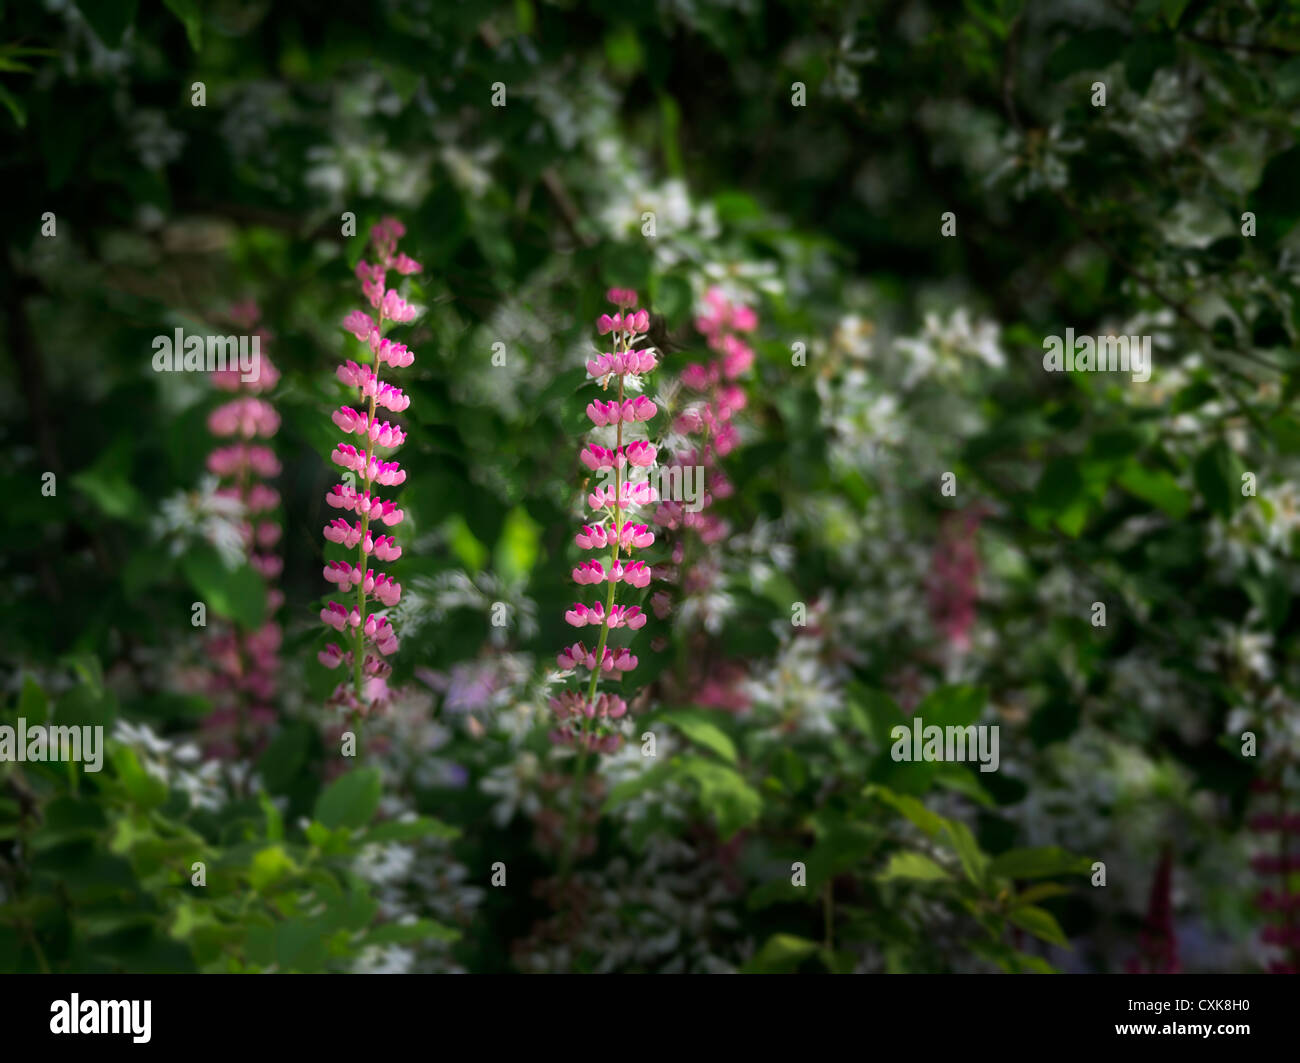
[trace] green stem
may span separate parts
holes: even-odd
[[[361,518],[361,535],[358,544],[358,568],[363,576],[357,587],[357,606],[360,618],[354,653],[354,684],[356,697],[359,701],[363,695],[364,631],[367,615],[367,601],[364,586],[364,578],[368,564],[365,544],[369,528],[369,507]],[[379,375],[380,365],[377,355],[372,353],[375,377],[373,390],[370,399],[366,428],[367,441],[364,470],[364,492],[368,497],[371,487],[370,467],[374,449],[374,441],[371,431],[375,418],[377,398],[380,385]],[[383,326],[383,306],[381,300],[377,324],[382,338]]]

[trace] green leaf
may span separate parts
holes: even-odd
[[[104,695],[103,670],[102,665],[95,653],[71,653],[62,658],[62,662],[73,669],[87,686],[92,694],[98,699]]]
[[[1189,4],[1189,0],[1161,0],[1161,7],[1168,25],[1172,28],[1176,28],[1179,24],[1185,11]]]
[[[759,818],[762,806],[762,797],[735,770],[715,762],[696,757],[685,757],[680,760],[678,770],[683,777],[694,782],[699,790],[701,805],[712,814],[724,841]]]
[[[977,803],[987,808],[995,808],[998,802],[981,781],[985,773],[978,773],[958,763],[937,764],[933,777],[936,785],[961,793]]]
[[[255,891],[262,893],[279,881],[297,872],[297,866],[282,845],[273,845],[257,852],[252,861],[248,872],[249,881]]]
[[[375,825],[366,832],[365,837],[366,842],[411,842],[426,838],[436,838],[446,840],[455,840],[461,836],[461,830],[430,817],[418,817],[410,820],[391,820]]]
[[[986,881],[989,858],[980,848],[972,833],[965,823],[954,820],[948,820],[945,825],[945,831],[957,855],[968,878],[974,885],[983,887]]]
[[[1067,895],[1071,892],[1069,888],[1058,883],[1048,882],[1037,884],[1027,888],[1014,896],[1010,903],[1010,907],[1015,907],[1037,903],[1039,901],[1053,897]]]
[[[351,843],[351,828],[343,827],[331,830],[316,820],[308,824],[304,830],[304,834],[308,842],[319,849],[326,855],[340,854],[348,851]]]
[[[890,805],[912,822],[932,839],[946,841],[957,855],[969,880],[977,886],[983,886],[987,873],[988,857],[979,847],[968,827],[963,823],[943,817],[931,811],[920,801],[908,795],[898,794],[878,785],[870,785],[864,792],[864,796],[875,797]]]
[[[1280,628],[1285,621],[1291,609],[1292,597],[1287,581],[1276,572],[1271,579],[1253,578],[1242,578],[1242,587],[1263,616],[1266,624],[1273,630]]]
[[[954,726],[965,727],[975,723],[980,718],[988,694],[984,688],[967,685],[948,685],[935,690],[923,700],[914,715],[923,721],[925,726],[936,725],[942,727]]]
[[[283,818],[279,810],[265,791],[261,791],[257,796],[266,821],[266,836],[269,841],[278,842],[283,840],[284,834]]]
[[[424,919],[409,923],[387,923],[370,931],[365,937],[364,945],[407,944],[431,941],[438,941],[452,943],[460,939],[460,932],[431,920]]]
[[[1084,483],[1077,461],[1072,458],[1054,458],[1045,466],[1035,489],[1034,502],[1054,512],[1068,507],[1084,490]]]
[[[119,445],[113,447],[91,466],[71,476],[72,485],[90,498],[101,511],[112,518],[138,522],[145,510],[143,501],[130,480],[130,453],[127,447]]]
[[[27,121],[26,109],[20,100],[0,84],[0,104],[8,110],[16,125],[21,129],[26,127]]]
[[[1293,102],[1300,94],[1300,57],[1287,60],[1275,68],[1272,79],[1274,90],[1280,99],[1287,102]]]
[[[809,889],[816,891],[837,876],[851,871],[873,855],[878,845],[878,833],[864,824],[842,820],[837,813],[826,811],[813,817],[813,828],[817,835],[817,842],[807,857],[806,864]]]
[[[419,86],[422,75],[408,67],[395,63],[386,64],[383,68],[391,86],[401,101],[403,105],[409,104]]]
[[[1069,949],[1070,943],[1053,915],[1045,909],[1031,905],[1013,909],[1007,916],[1012,923],[1046,942]]]
[[[369,767],[364,768],[356,767],[335,781],[320,794],[315,806],[314,819],[330,830],[344,826],[356,828],[362,827],[369,823],[378,807],[382,793],[382,783],[379,770]]]
[[[678,764],[670,760],[643,769],[637,774],[615,786],[610,792],[603,806],[605,812],[611,811],[627,801],[643,793],[651,791],[673,780],[678,773]]]
[[[896,793],[882,786],[872,784],[864,789],[864,796],[877,798],[888,804],[918,827],[930,838],[937,839],[943,831],[947,822],[943,817],[929,810],[922,802],[911,796]]]
[[[206,545],[192,548],[182,559],[181,566],[184,574],[209,610],[219,616],[234,620],[246,630],[255,630],[263,624],[266,607],[266,585],[261,575],[248,564],[243,564],[233,570],[226,568],[216,550]]]
[[[1047,77],[1058,81],[1081,71],[1101,71],[1119,58],[1127,43],[1124,35],[1113,29],[1097,29],[1072,34],[1052,53],[1047,64]]]
[[[326,955],[325,943],[319,922],[295,919],[278,924],[274,930],[275,960],[281,971],[317,971],[324,966]]]
[[[890,732],[893,727],[907,722],[905,716],[892,698],[884,692],[852,680],[848,686],[850,718],[855,727],[882,745],[891,742]]]
[[[141,764],[135,750],[128,746],[118,746],[113,752],[111,757],[117,777],[133,802],[144,808],[154,808],[163,804],[167,799],[168,791],[166,784],[147,772]]]
[[[522,507],[515,507],[506,517],[495,551],[495,566],[498,573],[509,582],[521,582],[527,579],[535,566],[539,553],[541,528]]]
[[[291,722],[280,730],[271,741],[258,761],[258,772],[267,790],[273,793],[283,793],[291,786],[308,758],[308,748],[313,736],[311,728],[298,722]]]
[[[989,868],[990,874],[1011,878],[1034,878],[1073,874],[1085,874],[1090,870],[1091,860],[1072,854],[1058,847],[1039,847],[1008,850],[993,859]]]
[[[781,933],[770,937],[760,950],[742,969],[746,973],[794,973],[806,959],[818,953],[820,947],[816,942],[793,935]]]
[[[687,738],[707,748],[733,765],[737,762],[737,750],[731,738],[704,711],[684,709],[660,714],[656,719],[672,726],[681,731]]]
[[[202,31],[202,16],[196,0],[164,0],[165,5],[183,24],[191,49],[196,53],[200,51]]]
[[[102,43],[110,49],[116,49],[120,44],[127,29],[135,20],[137,8],[137,0],[78,0],[77,6]]]
[[[1127,464],[1115,481],[1129,493],[1159,508],[1174,520],[1181,520],[1191,509],[1191,496],[1180,487],[1176,479],[1168,472],[1146,469],[1135,462]]]
[[[1300,424],[1293,418],[1280,413],[1271,418],[1268,424],[1268,435],[1275,443],[1280,451],[1286,454],[1293,455],[1300,453]]]
[[[643,68],[644,56],[639,36],[629,24],[609,31],[605,39],[605,54],[609,67],[616,73],[623,76],[631,76]]]
[[[899,880],[935,881],[952,879],[945,869],[923,854],[911,851],[901,851],[893,854],[885,870],[877,876],[877,881],[884,882]]]
[[[1177,50],[1172,37],[1157,35],[1143,35],[1134,39],[1124,51],[1123,56],[1127,81],[1134,92],[1145,95],[1157,69],[1173,65],[1177,60]]]
[[[1292,229],[1300,219],[1300,145],[1296,145],[1271,158],[1264,169],[1260,182],[1250,200],[1250,208],[1256,214],[1257,234],[1267,242],[1276,243]]]
[[[1193,469],[1195,481],[1208,507],[1225,520],[1231,516],[1240,497],[1240,476],[1237,470],[1237,460],[1225,443],[1219,442],[1208,448],[1197,457]]]
[[[59,726],[103,726],[109,730],[117,716],[117,704],[115,696],[109,691],[97,695],[90,686],[82,685],[70,689],[59,698],[54,715],[54,722]]]
[[[471,573],[477,573],[488,560],[488,550],[475,536],[462,516],[458,513],[447,519],[444,528],[452,551]]]
[[[1060,971],[1043,958],[1021,952],[1013,952],[1014,961],[1019,964],[1020,970],[1014,973],[1056,974]]]
[[[89,800],[82,800],[66,795],[61,795],[44,806],[42,827],[31,843],[32,849],[42,849],[70,841],[96,837],[107,827],[108,822],[100,806]]]
[[[48,698],[44,690],[32,676],[27,675],[23,677],[23,684],[17,707],[17,716],[27,719],[29,725],[36,724],[44,724],[48,718]]]

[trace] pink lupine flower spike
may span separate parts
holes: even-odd
[[[337,445],[330,459],[345,470],[345,481],[334,486],[325,497],[328,505],[357,519],[333,518],[323,532],[325,539],[357,551],[355,563],[329,562],[323,576],[344,594],[355,588],[355,605],[351,608],[333,601],[320,613],[321,621],[341,634],[350,649],[331,643],[317,656],[327,668],[351,667],[353,682],[337,686],[331,701],[359,716],[382,709],[387,701],[387,678],[392,670],[384,658],[397,651],[399,640],[387,616],[374,608],[394,608],[401,598],[401,585],[372,567],[374,561],[393,562],[402,554],[391,535],[373,535],[373,525],[393,526],[401,522],[404,513],[392,502],[373,495],[374,488],[400,485],[407,476],[398,463],[377,457],[376,448],[393,449],[405,442],[405,430],[377,417],[377,409],[401,413],[410,401],[398,388],[379,379],[382,367],[405,368],[414,362],[407,347],[383,336],[386,324],[410,322],[418,313],[396,290],[385,288],[389,269],[405,275],[421,271],[421,264],[396,250],[397,241],[406,233],[402,223],[387,217],[370,231],[375,262],[360,261],[355,270],[374,315],[355,309],[344,318],[343,328],[368,345],[374,362],[362,366],[348,359],[335,373],[341,383],[356,390],[360,410],[345,404],[332,414],[333,423],[350,438]]]
[[[648,470],[656,461],[657,447],[645,440],[624,441],[627,425],[647,422],[657,414],[656,404],[642,393],[631,398],[626,395],[628,379],[656,368],[655,351],[640,345],[649,327],[648,311],[635,309],[637,297],[634,291],[612,289],[607,298],[618,308],[615,314],[599,316],[598,334],[612,337],[614,351],[600,354],[586,363],[590,374],[606,390],[617,380],[617,399],[592,401],[586,411],[595,428],[613,427],[615,436],[613,449],[591,442],[580,451],[581,464],[607,481],[587,494],[587,503],[596,515],[574,538],[581,549],[608,550],[607,560],[587,559],[573,569],[573,579],[580,587],[605,585],[604,601],[577,602],[564,615],[571,627],[599,627],[595,648],[589,650],[583,641],[567,647],[556,658],[561,670],[590,670],[585,693],[570,690],[550,702],[558,726],[550,735],[554,742],[578,747],[579,759],[574,779],[564,857],[565,874],[572,856],[580,787],[587,756],[592,752],[613,752],[619,748],[623,736],[605,728],[627,712],[623,699],[596,692],[601,677],[616,681],[637,665],[637,659],[626,647],[608,648],[608,632],[614,628],[640,629],[648,620],[640,607],[615,604],[618,584],[644,589],[652,573],[644,562],[631,560],[632,551],[650,546],[655,539],[646,522],[630,520],[629,512],[658,500],[648,481]],[[634,480],[638,470],[646,470],[646,478]]]

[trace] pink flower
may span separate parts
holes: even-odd
[[[260,477],[268,478],[279,475],[281,470],[279,461],[269,448],[244,444],[238,444],[214,450],[207,459],[207,469],[219,477],[237,477],[249,471]]]
[[[604,568],[600,562],[595,560],[589,560],[583,562],[572,571],[572,578],[576,583],[585,585],[604,582],[606,577]]]
[[[246,505],[249,512],[254,513],[275,509],[279,504],[279,493],[263,484],[255,484],[249,491],[246,497]]]
[[[613,315],[600,315],[597,324],[597,329],[600,335],[605,335],[613,333],[622,337],[626,342],[630,342],[632,338],[647,331],[649,326],[649,316],[647,311],[641,310],[635,312],[617,313]]]
[[[612,483],[598,485],[586,498],[591,509],[609,515],[605,522],[584,525],[573,539],[580,549],[608,551],[606,559],[583,559],[571,572],[578,585],[605,587],[605,602],[576,603],[563,615],[567,625],[599,629],[595,649],[577,641],[557,654],[557,663],[565,672],[584,668],[592,672],[585,692],[568,690],[551,703],[559,725],[551,740],[573,745],[585,753],[617,750],[622,736],[602,729],[626,713],[626,703],[596,691],[600,679],[613,680],[636,667],[637,659],[628,648],[606,645],[611,630],[638,631],[649,619],[640,606],[615,603],[619,583],[638,588],[647,586],[653,573],[647,563],[630,558],[631,551],[652,545],[656,538],[647,525],[626,520],[629,508],[654,502],[657,496],[647,479],[632,480],[637,470],[651,467],[657,459],[657,446],[645,440],[624,441],[624,424],[650,421],[659,410],[647,395],[627,395],[627,378],[654,370],[657,360],[652,350],[632,346],[649,327],[649,312],[636,309],[636,292],[612,288],[607,295],[617,312],[599,316],[597,332],[613,336],[613,350],[587,360],[588,373],[604,388],[617,387],[616,398],[591,400],[586,414],[596,427],[614,427],[616,438],[613,448],[591,441],[580,450],[579,461],[590,471],[611,474]]]
[[[239,435],[247,439],[255,436],[270,437],[275,435],[280,425],[280,419],[274,408],[264,400],[252,397],[246,397],[231,401],[213,411],[208,418],[208,430],[215,436]]]
[[[278,476],[281,466],[271,447],[249,442],[255,438],[268,440],[278,432],[281,418],[269,401],[255,396],[272,388],[279,376],[265,349],[272,336],[262,328],[255,331],[259,354],[255,378],[247,380],[239,369],[211,373],[213,387],[237,396],[213,409],[206,422],[214,437],[235,437],[240,441],[214,449],[205,461],[208,469],[224,482],[216,493],[239,502],[248,518],[240,527],[247,563],[265,582],[269,616],[259,629],[248,630],[231,623],[215,623],[204,646],[209,664],[205,691],[213,701],[213,710],[202,722],[202,741],[209,757],[251,756],[264,742],[276,715],[267,703],[276,695],[281,631],[273,617],[285,596],[274,584],[283,571],[283,560],[271,551],[282,535],[279,523],[267,515],[279,505],[279,495],[258,478]],[[254,330],[261,313],[256,302],[231,305],[226,316],[241,330]]]
[[[978,505],[969,510],[945,514],[941,527],[940,538],[933,551],[928,591],[932,623],[944,634],[956,653],[965,653],[970,647],[970,633],[975,623],[980,563],[976,533],[984,512]]]
[[[250,380],[244,379],[247,374],[237,368],[216,371],[210,374],[212,382],[218,389],[231,392],[263,393],[273,388],[278,381],[280,374],[272,362],[265,349],[272,337],[265,329],[256,329],[253,333],[259,340],[259,356]],[[245,328],[251,328],[260,314],[256,304],[249,302],[244,308],[245,313],[235,322]],[[248,312],[254,316],[248,317]]]
[[[614,402],[604,402],[596,400],[587,405],[587,414],[594,424],[602,427],[620,420],[621,404]]]
[[[688,364],[679,373],[683,388],[699,395],[677,415],[673,427],[681,435],[699,437],[698,441],[672,456],[672,464],[702,467],[709,490],[703,494],[701,510],[689,513],[678,501],[663,499],[652,516],[654,524],[671,534],[673,565],[661,565],[655,576],[678,583],[684,596],[698,595],[704,605],[722,570],[709,551],[700,551],[690,571],[680,576],[675,566],[682,563],[685,534],[692,533],[705,548],[722,541],[731,533],[727,522],[707,509],[733,490],[720,468],[720,460],[738,447],[741,438],[731,418],[746,405],[745,390],[733,381],[750,371],[756,358],[753,346],[739,335],[756,331],[759,317],[751,307],[732,301],[721,287],[707,289],[694,322],[713,356],[707,361]],[[710,674],[701,674],[682,695],[702,704],[730,707],[748,703],[743,693],[731,690],[740,680],[714,665]],[[650,597],[650,608],[660,620],[666,618],[672,610],[672,597],[659,590]]]
[[[400,323],[410,322],[418,315],[416,309],[408,303],[393,289],[385,292],[381,309],[381,319],[388,319]]]
[[[1125,965],[1129,974],[1148,973],[1175,974],[1181,971],[1173,917],[1172,900],[1172,883],[1173,857],[1172,848],[1166,845],[1159,860],[1151,887],[1147,913],[1139,937],[1139,954],[1129,959]]]
[[[345,650],[331,642],[319,656],[326,668],[349,667],[353,680],[339,685],[330,700],[337,707],[363,716],[382,709],[390,698],[387,679],[391,669],[383,659],[396,651],[400,644],[389,620],[373,610],[378,607],[394,608],[401,600],[401,584],[368,566],[371,559],[385,563],[399,559],[402,552],[391,535],[373,535],[375,525],[393,526],[401,522],[404,513],[392,501],[375,495],[375,488],[398,486],[407,478],[397,461],[383,459],[374,452],[378,446],[389,450],[405,443],[405,430],[375,417],[379,407],[398,414],[408,408],[411,400],[397,387],[380,379],[382,368],[399,369],[412,365],[415,357],[406,346],[383,335],[389,324],[413,321],[418,312],[397,290],[386,287],[389,270],[404,276],[422,271],[421,264],[396,248],[406,229],[397,219],[385,218],[371,228],[372,261],[360,261],[354,271],[366,300],[376,315],[353,309],[344,319],[342,327],[368,346],[373,362],[363,365],[347,359],[336,369],[337,380],[355,391],[358,408],[344,404],[330,414],[333,423],[353,441],[338,442],[330,460],[356,477],[358,484],[340,483],[328,490],[326,504],[356,515],[356,522],[335,518],[322,530],[326,540],[356,553],[353,561],[329,561],[323,571],[324,578],[342,592],[355,593],[357,605],[349,607],[332,602],[320,612],[323,623],[346,635],[351,646]]]
[[[344,329],[355,335],[358,340],[367,341],[373,332],[377,332],[377,327],[373,319],[363,311],[353,310],[345,318],[343,324]]]
[[[393,368],[405,368],[413,364],[414,354],[404,345],[385,338],[372,343],[372,348],[378,364],[391,366]]]
[[[648,619],[639,607],[616,605],[611,611],[609,618],[609,625],[611,629],[625,626],[633,630],[643,627]]]
[[[744,373],[752,366],[754,359],[754,352],[752,348],[732,335],[727,335],[723,341],[723,373],[728,379],[732,379]]]
[[[652,401],[643,395],[623,402],[622,417],[624,421],[635,422],[643,422],[651,419],[657,414],[657,407]]]
[[[653,444],[645,441],[638,441],[627,445],[624,451],[627,460],[631,465],[639,467],[648,467],[654,464],[656,458],[657,450]]]
[[[604,610],[600,603],[596,602],[589,607],[581,603],[575,603],[573,609],[566,612],[565,617],[566,622],[575,627],[585,626],[589,624],[599,625],[605,622]]]
[[[620,375],[645,373],[653,370],[657,364],[654,352],[648,349],[635,349],[621,354],[615,353],[602,354],[586,362],[589,373],[596,379],[603,379],[611,374]]]
[[[633,506],[648,505],[658,500],[657,491],[647,482],[629,483],[625,481],[620,485],[617,498],[613,487],[602,487],[588,495],[588,504],[592,509],[597,511],[608,508],[627,509]]]

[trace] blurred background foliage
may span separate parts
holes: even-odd
[[[1300,178],[1300,13],[1290,3],[1199,0],[824,3],[688,0],[630,4],[397,0],[339,8],[263,0],[47,0],[0,5],[0,95],[6,199],[3,271],[3,721],[103,722],[113,736],[102,775],[46,764],[0,764],[0,970],[549,970],[1114,971],[1177,962],[1183,970],[1256,971],[1287,960],[1256,901],[1266,875],[1300,866],[1259,815],[1292,816],[1297,726],[1296,573]],[[635,287],[655,314],[663,367],[650,384],[671,411],[684,402],[675,374],[707,354],[691,320],[712,285],[755,308],[760,320],[739,445],[723,462],[735,492],[715,505],[733,532],[691,560],[709,578],[674,588],[675,617],[641,633],[628,746],[605,760],[585,793],[588,846],[572,878],[557,875],[555,826],[572,762],[546,740],[554,654],[564,644],[593,324],[608,286]],[[319,665],[322,544],[337,361],[361,350],[341,328],[370,223],[397,215],[423,268],[406,293],[428,310],[403,336],[418,360],[405,376],[402,601],[391,712],[366,724],[365,757],[348,767],[323,702],[337,678]],[[205,632],[190,625],[192,601],[249,632],[269,617],[265,585],[222,561],[202,512],[207,417],[220,398],[202,375],[152,372],[153,336],[227,330],[230,306],[255,299],[276,365],[284,643],[274,726],[246,757],[203,756]],[[909,718],[1001,727],[1001,770],[893,762],[888,729]],[[1153,376],[1043,372],[1043,340],[1066,332],[1151,336]],[[968,594],[974,623],[953,631],[943,604]]]

